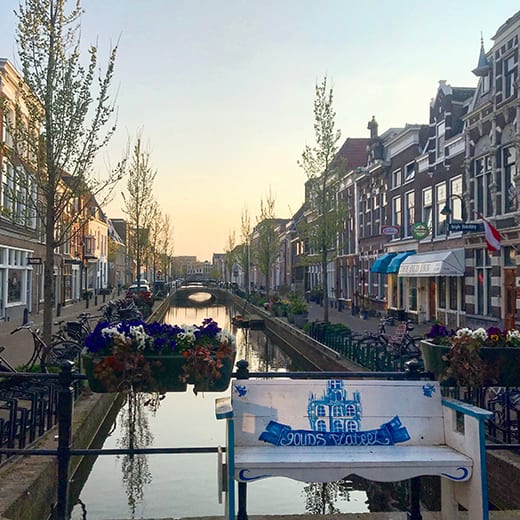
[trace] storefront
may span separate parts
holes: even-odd
[[[399,267],[398,276],[409,299],[407,306],[408,312],[416,314],[418,322],[424,322],[436,319],[450,327],[456,328],[461,326],[464,322],[464,302],[463,283],[465,271],[465,257],[464,248],[420,253],[407,257]]]

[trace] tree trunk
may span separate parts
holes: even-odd
[[[329,322],[329,306],[328,287],[327,264],[328,264],[327,259],[327,255],[326,250],[322,256],[322,263],[321,267],[322,275],[323,300],[323,322]]]
[[[49,343],[51,338],[52,332],[53,311],[52,307],[54,302],[53,285],[54,287],[54,249],[53,245],[54,237],[54,227],[48,225],[46,235],[46,249],[44,267],[44,289],[43,293],[44,297],[43,316],[43,338],[45,343]]]

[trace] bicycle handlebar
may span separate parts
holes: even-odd
[[[11,331],[10,334],[14,334],[19,331],[23,329],[32,329],[33,323],[32,321],[28,322],[27,323],[20,326]]]

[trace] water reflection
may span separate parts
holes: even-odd
[[[224,506],[217,502],[217,477],[216,456],[212,454],[168,454],[129,459],[104,456],[98,457],[80,495],[81,504],[74,507],[72,520],[89,519],[137,518],[190,517],[224,515]],[[225,445],[225,423],[214,418],[214,400],[223,393],[208,393],[196,396],[189,392],[168,394],[157,411],[145,406],[143,401],[130,413],[125,407],[118,417],[114,433],[106,438],[103,448],[120,447],[123,438],[127,446],[131,439],[125,437],[125,422],[131,415],[147,428],[135,434],[152,447],[193,447]],[[329,512],[367,512],[366,493],[352,490],[347,482],[312,485],[281,478],[273,478],[257,482],[249,489],[248,510],[249,515],[274,514],[301,514],[325,509]],[[247,359],[251,371],[294,371],[306,369],[305,365],[293,360],[261,331],[233,327],[231,317],[237,313],[237,308],[216,305],[207,307],[195,306],[171,307],[165,318],[166,322],[174,324],[200,324],[206,317],[211,317],[223,327],[233,332],[237,340],[237,359]]]

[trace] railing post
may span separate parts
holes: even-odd
[[[73,406],[72,370],[74,363],[68,361],[65,362],[59,375],[58,400],[57,413],[58,411],[58,474],[57,501],[54,520],[69,520],[69,474],[71,454]]]
[[[247,483],[243,482],[238,482],[238,501],[237,520],[248,520],[247,509]],[[248,362],[245,360],[239,360],[236,364],[238,368],[237,373],[237,379],[248,379],[249,377]]]

